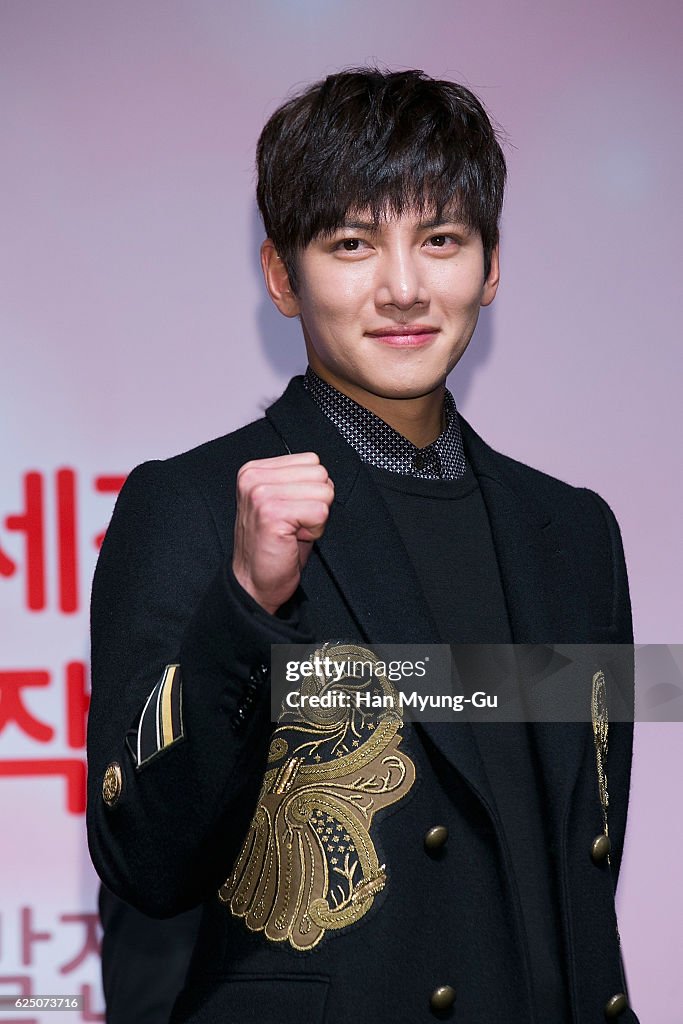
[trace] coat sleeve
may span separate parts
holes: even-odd
[[[615,887],[618,881],[624,846],[631,775],[634,709],[634,675],[632,615],[626,564],[621,536],[617,520],[607,503],[595,492],[586,491],[599,511],[602,530],[611,570],[611,632],[616,646],[612,661],[613,671],[606,681],[619,688],[619,718],[609,724],[607,773],[609,798],[608,818],[611,847],[610,858]]]
[[[270,725],[270,643],[307,642],[305,597],[299,589],[281,617],[268,614],[238,586],[230,568],[230,553],[223,550],[218,530],[199,490],[171,461],[146,463],[132,472],[121,493],[103,544],[94,579],[91,612],[92,693],[88,729],[88,841],[94,865],[107,888],[146,914],[159,917],[175,915],[207,899],[226,878],[249,823],[266,765]]]

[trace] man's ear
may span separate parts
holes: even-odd
[[[484,283],[481,302],[481,306],[488,306],[494,299],[497,291],[500,275],[499,252],[499,243],[497,243],[492,251],[489,274]]]
[[[260,252],[261,264],[267,289],[273,302],[282,314],[291,318],[297,316],[300,311],[298,301],[291,288],[288,274],[284,263],[278,254],[273,243],[269,238],[262,243]]]

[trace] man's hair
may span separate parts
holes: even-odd
[[[409,211],[447,219],[455,217],[480,233],[483,242],[485,277],[489,273],[492,249],[497,245],[507,166],[494,128],[477,96],[460,84],[431,78],[419,70],[391,72],[370,67],[344,70],[310,86],[279,107],[266,123],[257,144],[257,198],[265,229],[288,270],[292,290],[297,291],[296,254],[316,237],[336,232],[350,212],[369,212],[375,224],[388,215],[400,216]]]

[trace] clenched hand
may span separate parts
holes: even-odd
[[[233,572],[240,585],[271,615],[292,596],[298,586],[303,568],[310,554],[313,542],[322,536],[334,495],[334,486],[316,453],[306,452],[247,462],[237,474],[237,510],[234,539]]]

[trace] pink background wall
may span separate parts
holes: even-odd
[[[349,0],[231,3],[225,0],[105,2],[5,0],[0,5],[0,226],[0,548],[18,567],[0,578],[0,670],[48,671],[49,684],[26,693],[26,707],[54,730],[49,740],[32,739],[14,723],[0,731],[0,759],[80,758],[84,755],[65,703],[65,664],[87,659],[87,592],[96,554],[93,537],[105,527],[114,496],[96,490],[95,477],[127,472],[145,458],[167,456],[251,420],[305,364],[297,325],[283,320],[267,303],[256,255],[262,236],[253,198],[253,150],[262,123],[290,89],[345,66],[373,61],[460,80],[477,92],[506,131],[510,181],[503,226],[502,287],[451,382],[462,412],[493,445],[571,482],[594,487],[610,502],[621,523],[631,579],[637,640],[642,643],[681,642],[682,579],[680,439],[682,432],[680,323],[681,7],[672,0],[551,3]],[[95,880],[83,844],[83,816],[66,812],[62,780],[0,779],[3,820],[18,822],[2,836],[0,975],[30,975],[36,992],[66,992],[91,984],[94,1010],[101,1009],[94,955],[67,972],[59,969],[78,952],[78,925],[63,915],[94,910]],[[683,835],[680,795],[683,729],[678,723],[637,728],[630,825],[619,896],[620,922],[633,1003],[644,1024],[671,1020],[683,955],[680,857]],[[43,608],[27,610],[23,536],[7,527],[6,516],[22,511],[23,477],[29,470],[42,474],[45,503],[47,592]],[[59,565],[54,472],[63,466],[74,470],[79,593],[75,612],[61,611],[66,568]],[[24,965],[19,944],[22,906],[52,938],[35,943]]]

